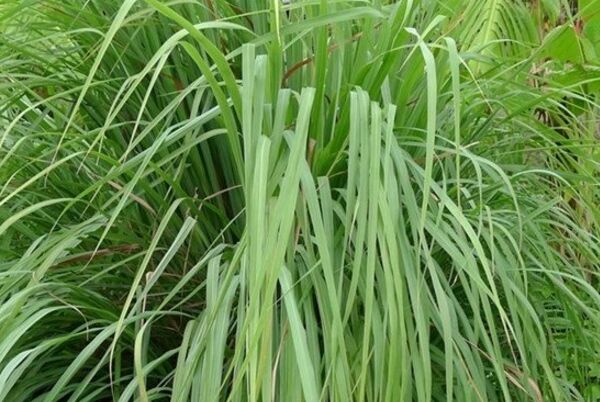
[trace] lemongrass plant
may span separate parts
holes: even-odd
[[[587,41],[576,42],[582,58],[557,55],[556,44],[577,21],[593,24],[595,1],[582,1],[581,9],[570,10],[566,1],[462,0],[439,1],[277,0],[1,0],[0,13],[0,402],[164,401],[363,401],[600,401],[600,321],[598,212],[598,68]]]

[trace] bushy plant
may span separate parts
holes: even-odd
[[[560,1],[469,0],[337,1],[179,0],[3,0],[0,5],[0,401],[96,401],[592,401],[600,399],[598,147],[598,0],[583,0],[572,7]]]

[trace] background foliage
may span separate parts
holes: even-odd
[[[267,1],[243,0],[1,0],[0,17],[0,401],[34,401],[574,401],[600,401],[599,189],[598,184],[600,5],[599,0],[405,0],[401,1],[319,0]]]

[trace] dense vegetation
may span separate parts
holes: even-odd
[[[162,401],[600,401],[600,295],[599,188],[600,0],[371,0],[0,0],[0,402]]]

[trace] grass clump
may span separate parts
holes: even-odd
[[[600,399],[598,191],[598,71],[591,30],[580,32],[578,59],[559,46],[575,23],[596,24],[593,4],[571,9],[557,2],[485,1],[290,1],[33,0],[0,2],[0,401],[445,401],[592,401]]]

